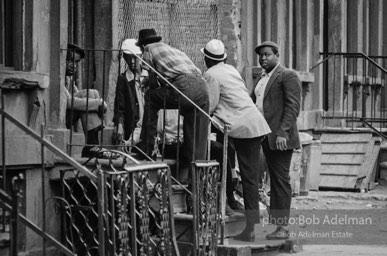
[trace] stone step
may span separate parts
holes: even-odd
[[[296,253],[302,251],[302,241],[297,239],[279,240],[268,240],[264,237],[267,235],[256,228],[256,238],[254,242],[249,242],[237,241],[232,239],[226,239],[223,245],[218,245],[218,255],[249,256],[267,256],[276,255],[282,253]]]
[[[175,229],[176,237],[181,237],[180,241],[184,241],[188,242],[192,241],[192,231],[191,227],[193,219],[192,215],[184,213],[178,213],[174,215],[175,225]],[[225,238],[232,237],[238,234],[242,231],[245,226],[245,218],[243,213],[237,213],[232,216],[225,216],[225,225],[224,236]]]

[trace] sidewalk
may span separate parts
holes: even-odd
[[[348,245],[303,245],[303,250],[293,255],[297,256],[336,256],[340,255],[349,256],[383,256],[387,255],[387,246],[368,246],[362,245],[364,246]],[[289,256],[289,253],[280,253],[276,256]]]
[[[353,239],[339,237],[335,239],[319,238],[312,239],[306,238],[307,241],[300,246],[301,251],[294,255],[301,256],[313,255],[316,256],[333,256],[340,255],[371,256],[387,255],[387,238],[385,234],[387,233],[387,181],[381,180],[374,190],[365,193],[346,191],[309,191],[308,196],[299,196],[292,199],[292,210],[293,214],[302,214],[311,213],[322,220],[323,216],[332,216],[332,214],[336,214],[340,215],[348,213],[348,217],[353,217],[359,219],[362,217],[372,217],[375,223],[361,225],[357,223],[353,224],[331,224],[319,225],[293,226],[293,230],[297,233],[301,230],[306,230],[324,233],[334,230],[345,232],[353,233]],[[283,256],[290,255],[283,252],[276,255]]]

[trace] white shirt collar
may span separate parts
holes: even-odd
[[[125,73],[128,83],[129,82],[134,79],[134,75],[132,71],[128,69],[127,69]],[[136,74],[136,80],[139,81],[140,79],[140,74]]]

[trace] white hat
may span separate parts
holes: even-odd
[[[225,59],[226,59],[227,55],[225,52],[225,48],[223,42],[217,39],[212,39],[207,43],[205,47],[201,49],[201,52],[207,57],[213,60],[221,61]]]
[[[137,41],[136,39],[127,39],[122,42],[121,50],[126,54],[142,54],[142,52],[140,48],[136,45]]]

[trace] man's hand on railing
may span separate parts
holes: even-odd
[[[117,143],[118,145],[123,139],[123,127],[121,123],[119,123],[115,128],[113,132],[113,137],[114,139]]]
[[[132,147],[136,144],[135,143],[132,138],[127,139],[129,140],[122,140],[123,142],[124,147],[122,147],[122,151],[128,154],[132,153],[131,152]]]
[[[101,102],[98,108],[98,116],[102,117],[106,112],[107,108],[107,106],[106,101],[105,103],[103,99],[100,99]]]
[[[143,92],[145,92],[150,89],[156,88],[161,86],[159,82],[159,80],[156,73],[152,72],[149,72],[149,76],[144,78],[141,84],[141,88]]]

